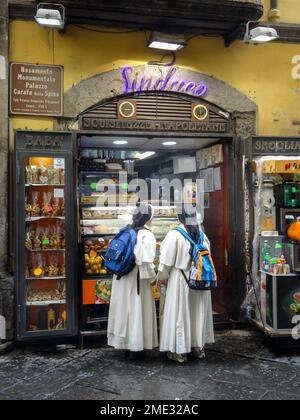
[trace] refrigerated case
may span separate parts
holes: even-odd
[[[17,335],[19,339],[33,338],[71,336],[76,333],[76,320],[75,316],[77,267],[75,257],[78,251],[78,237],[76,233],[76,199],[74,177],[74,143],[72,134],[66,133],[16,132],[15,143],[15,251],[15,269],[17,282],[18,324]]]
[[[247,309],[247,315],[249,320],[271,337],[291,337],[294,326],[293,322],[300,313],[299,293],[300,289],[300,277],[297,264],[298,260],[297,248],[299,243],[292,242],[288,230],[290,224],[296,222],[300,211],[299,207],[300,163],[298,147],[292,148],[291,145],[298,144],[299,139],[291,139],[258,138],[253,141],[253,164],[249,176],[252,180],[253,214],[253,251],[252,282],[244,305]],[[270,213],[272,215],[270,223],[268,220]],[[260,150],[259,154],[256,149]]]

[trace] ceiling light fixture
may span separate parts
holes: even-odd
[[[40,3],[37,7],[37,11],[35,17],[36,22],[41,26],[50,28],[59,29],[64,29],[65,23],[65,7],[60,4]]]
[[[152,156],[156,154],[156,152],[147,151],[149,152],[139,153],[138,153],[136,157],[138,158],[136,159],[142,160],[147,159],[147,158]]]
[[[279,38],[279,36],[276,30],[276,29],[269,27],[258,26],[250,30],[250,24],[255,23],[257,24],[257,22],[251,21],[249,21],[246,26],[246,32],[244,38],[244,42],[246,43],[250,43],[257,44],[270,42],[275,40]]]
[[[116,140],[118,141],[114,141],[113,144],[118,145],[124,145],[128,144],[128,141],[122,140]]]
[[[150,38],[149,42],[148,43],[148,47],[154,49],[173,52],[178,51],[182,49],[188,45],[184,39],[177,36],[168,35],[160,33],[153,33]]]
[[[164,145],[162,146],[172,146],[177,145],[177,142],[175,141],[169,141],[161,143]]]

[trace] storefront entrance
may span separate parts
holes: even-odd
[[[202,205],[203,226],[211,242],[212,252],[217,270],[219,287],[213,294],[213,303],[216,319],[235,320],[241,319],[241,304],[245,295],[245,277],[244,248],[246,235],[244,230],[243,165],[244,146],[255,130],[255,105],[237,91],[209,77],[179,69],[177,76],[185,80],[185,93],[163,90],[153,91],[124,92],[121,79],[115,79],[115,72],[108,73],[72,88],[65,96],[65,115],[71,115],[56,120],[55,132],[18,132],[16,136],[15,172],[18,176],[16,193],[16,251],[18,296],[18,335],[19,339],[73,335],[80,331],[105,333],[112,277],[104,268],[105,252],[112,237],[130,221],[130,210],[140,198],[141,188],[133,185],[138,179],[151,189],[153,181],[159,182],[155,192],[157,196],[143,196],[143,200],[151,201],[155,208],[155,218],[152,228],[158,243],[156,264],[159,257],[159,245],[169,230],[178,224],[176,212],[179,204],[189,200],[194,204]],[[52,180],[52,174],[58,163],[53,160],[62,157],[65,151],[70,152],[70,164],[62,168],[69,190],[67,196]],[[64,276],[49,276],[50,255],[65,251],[66,259]],[[52,248],[55,219],[62,217],[66,228],[65,249]],[[65,281],[66,298],[58,302],[47,298],[55,293],[49,286],[57,280]],[[177,179],[189,185],[180,193],[172,187],[167,201],[163,195],[165,188],[161,183],[164,179],[171,183]],[[143,68],[139,68],[130,90],[145,81],[140,74]],[[39,216],[32,213],[36,189],[39,193]],[[152,78],[161,84],[158,70],[151,67],[146,69]],[[204,180],[203,199],[199,204],[197,180]],[[66,204],[64,216],[54,214],[58,198],[60,206]],[[48,281],[46,291],[38,290],[43,278]],[[45,188],[52,192],[50,202],[46,200]],[[43,246],[35,249],[35,238]],[[36,183],[32,181],[31,174],[38,176]],[[36,262],[36,254],[44,256]],[[113,203],[110,190],[114,188]],[[47,227],[41,231],[39,223]],[[99,100],[95,100],[97,87]],[[152,291],[158,300],[157,290]],[[188,92],[193,85],[194,93]],[[48,230],[46,218],[51,225]],[[202,82],[197,84],[201,76]]]
[[[177,211],[183,203],[198,204],[203,220],[203,227],[211,242],[211,248],[218,275],[218,290],[213,293],[213,304],[216,320],[224,319],[229,320],[231,315],[232,303],[230,276],[232,272],[232,245],[230,225],[230,206],[233,202],[230,198],[230,159],[232,152],[232,139],[202,138],[154,137],[150,139],[146,137],[122,136],[81,135],[78,140],[80,212],[80,222],[81,244],[83,256],[82,277],[82,328],[98,325],[105,330],[111,286],[111,276],[104,269],[105,252],[109,242],[118,231],[131,221],[132,210],[138,201],[146,201],[152,204],[155,210],[155,216],[152,228],[157,240],[157,257],[155,262],[158,266],[160,245],[167,233],[178,225]],[[203,188],[197,196],[197,182],[202,181]],[[153,289],[155,297],[159,300],[159,294]],[[182,184],[184,191],[179,191]]]

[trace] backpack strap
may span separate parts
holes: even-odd
[[[179,227],[176,227],[175,230],[182,234],[194,247],[197,245],[194,241],[188,234],[186,231]]]
[[[204,245],[204,241],[205,239],[204,234],[202,230],[200,230],[200,236],[198,246],[199,244],[202,248]]]

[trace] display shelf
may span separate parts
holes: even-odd
[[[81,219],[80,222],[81,226],[86,227],[97,225],[97,223],[100,224],[106,221],[124,222],[124,226],[128,225],[131,221],[131,218],[128,218],[128,220],[126,220],[116,217],[118,218],[109,218],[91,219]],[[121,223],[120,224],[121,226]]]
[[[27,252],[34,253],[39,253],[43,252],[41,253],[48,252],[66,252],[66,250],[64,249],[44,249],[32,250],[26,249]]]
[[[119,215],[110,217],[109,216],[105,217],[101,217],[97,216],[97,218],[92,218],[84,217],[80,219],[81,223],[84,222],[82,223],[88,222],[87,225],[87,227],[90,223],[90,225],[94,224],[89,222],[91,222],[98,223],[96,222],[100,223],[106,220],[110,220],[108,221],[115,220],[119,220],[117,221],[124,220],[122,217],[124,215]],[[177,216],[155,216],[154,219],[156,221],[176,221],[178,220]],[[132,218],[128,218],[130,222],[131,219]]]
[[[105,238],[109,237],[113,237],[117,234],[113,233],[109,234],[103,233],[97,233],[89,234],[81,233],[81,235],[85,238],[100,238],[104,237]]]
[[[270,273],[266,271],[261,270],[260,273],[266,275],[268,275],[274,277],[295,277],[300,276],[300,273],[296,274],[298,273],[281,274],[276,274]]]
[[[27,188],[34,187],[51,187],[60,188],[62,188],[60,189],[65,188],[65,184],[25,184],[26,189]]]
[[[98,281],[106,281],[111,280],[112,282],[114,275],[98,275],[98,276],[94,274],[87,274],[83,273],[83,281],[93,280]]]
[[[138,175],[138,173],[136,172],[132,173],[128,173],[128,172],[124,170],[125,171],[115,172],[96,171],[80,171],[80,175],[85,175],[83,176],[89,175],[94,176],[92,175],[105,176],[113,176],[115,177],[120,175],[120,173],[124,174],[124,173],[129,177],[137,177]]]
[[[40,216],[38,217],[26,217],[25,221],[28,222],[32,222],[44,220],[50,219],[66,221],[65,217],[61,216]]]
[[[61,305],[66,304],[66,300],[54,300],[52,301],[36,301],[30,302],[28,301],[26,302],[26,306],[44,306],[57,305]]]
[[[46,276],[44,277],[27,277],[26,279],[27,281],[40,280],[66,280],[66,277],[64,276],[47,277]]]

